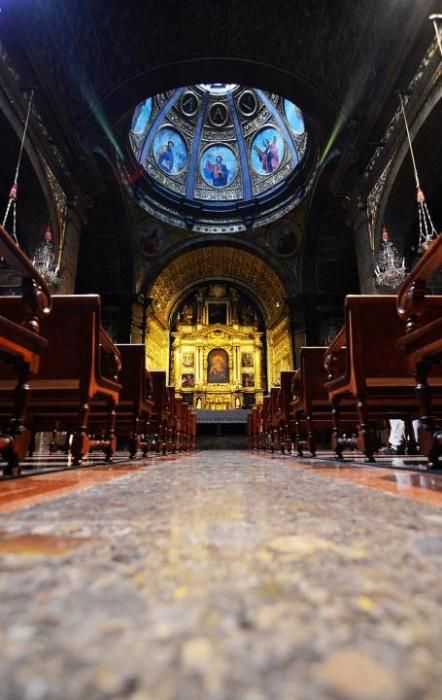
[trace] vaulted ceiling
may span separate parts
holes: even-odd
[[[221,246],[212,245],[186,252],[172,260],[159,275],[148,292],[153,304],[153,310],[167,324],[171,312],[179,299],[196,284],[200,284],[215,279],[235,282],[244,287],[256,300],[264,312],[269,325],[274,321],[284,306],[285,298],[285,291],[283,283],[277,272],[266,262],[253,253],[229,245]]]
[[[404,87],[431,39],[432,29],[427,17],[437,6],[436,1],[406,0],[310,0],[306,2],[291,0],[226,0],[217,3],[204,0],[134,0],[125,3],[120,0],[63,0],[20,0],[3,6],[4,39],[8,49],[20,63],[24,79],[38,87],[37,104],[63,142],[75,151],[79,139],[93,147],[99,139],[112,139],[117,121],[128,118],[137,104],[148,95],[183,85],[215,80],[252,85],[274,91],[295,101],[322,138],[323,146],[332,146],[339,141],[361,151],[390,118],[394,101],[394,89]]]
[[[344,202],[358,202],[356,187],[379,145],[397,108],[397,91],[407,88],[435,35],[427,16],[440,10],[440,0],[269,0],[129,0],[10,0],[2,3],[0,49],[5,74],[14,75],[18,86],[35,88],[35,110],[29,133],[38,153],[42,153],[69,199],[81,202],[85,222],[82,250],[101,250],[111,229],[126,245],[113,255],[106,248],[110,261],[125,257],[125,264],[134,270],[120,275],[122,288],[129,301],[135,292],[135,234],[138,215],[126,213],[139,205],[121,196],[121,217],[113,217],[114,189],[127,194],[121,186],[121,171],[112,171],[114,154],[129,155],[128,133],[135,107],[147,97],[184,86],[213,81],[232,82],[273,92],[298,104],[314,147],[314,182],[304,209],[303,292],[313,298],[318,290],[327,295],[341,277],[342,251],[353,252],[354,242],[351,226],[347,225]],[[252,238],[258,255],[250,254],[260,275],[254,279],[269,311],[273,302],[265,286],[268,269],[262,259],[269,253],[264,236]],[[249,231],[233,234],[228,242],[216,233],[219,245],[246,257]],[[180,230],[181,242],[194,246],[195,261],[190,255],[188,263],[200,265],[203,244],[186,220],[189,230]],[[97,275],[88,266],[91,259],[100,270],[105,267],[102,257],[80,254],[85,259],[76,282],[96,283]],[[143,277],[150,280],[169,262],[159,256],[142,262],[150,272]],[[172,296],[177,283],[173,266],[164,271]],[[345,253],[351,286],[354,282],[355,260]],[[98,164],[101,157],[111,164],[105,179]],[[298,292],[280,275],[286,296]],[[117,276],[110,263],[105,277],[113,284]],[[22,97],[17,123],[22,128],[24,110]],[[319,268],[328,274],[322,284],[317,282]],[[282,296],[275,273],[274,297]],[[8,102],[20,104],[19,88]],[[180,287],[193,283],[179,273]],[[290,263],[278,260],[280,271]],[[391,149],[384,149],[385,158],[390,157]],[[134,170],[132,183],[141,175]],[[346,281],[341,294],[349,290]],[[220,266],[219,253],[213,253]]]

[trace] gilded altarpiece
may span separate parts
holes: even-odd
[[[146,365],[149,370],[163,370],[168,367],[169,349],[169,332],[154,315],[149,316],[149,337],[148,342],[146,345]]]
[[[280,379],[280,372],[293,369],[292,353],[292,349],[290,337],[289,318],[283,317],[281,321],[274,327],[267,332],[268,344],[269,386],[277,384]]]
[[[246,407],[262,402],[263,394],[262,376],[263,362],[263,334],[259,327],[257,316],[250,304],[239,298],[235,290],[227,289],[222,285],[212,285],[198,293],[180,307],[171,337],[171,375],[177,391],[198,409],[222,410]]]

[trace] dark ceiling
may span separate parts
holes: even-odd
[[[3,34],[2,38],[25,80],[39,88],[36,100],[51,127],[74,157],[80,141],[93,148],[102,137],[111,138],[116,124],[132,112],[136,104],[150,94],[182,85],[214,80],[252,85],[270,90],[293,99],[305,113],[311,128],[315,128],[323,145],[351,146],[362,158],[368,144],[380,136],[396,105],[394,90],[406,85],[433,36],[428,16],[438,3],[418,0],[274,0],[226,0],[210,3],[205,0],[75,0],[20,0],[4,5],[2,14]]]

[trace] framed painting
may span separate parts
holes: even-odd
[[[195,385],[195,379],[194,374],[190,373],[185,373],[181,375],[181,387],[184,388],[193,388]]]
[[[242,385],[244,388],[248,388],[256,386],[255,385],[255,378],[253,373],[243,373],[242,376]]]
[[[229,364],[228,355],[226,351],[222,349],[214,349],[208,353],[208,360],[207,379],[208,383],[229,383]]]
[[[188,368],[193,368],[194,366],[194,353],[192,352],[184,352],[182,358],[182,363],[183,367]]]
[[[254,366],[254,357],[252,352],[243,352],[241,355],[241,366],[244,368],[253,368]]]
[[[208,316],[209,324],[215,324],[217,323],[225,325],[227,322],[227,303],[220,303],[210,302],[208,305]]]

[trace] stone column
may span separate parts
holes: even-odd
[[[233,381],[238,384],[240,384],[241,380],[241,369],[240,365],[241,359],[239,346],[235,346],[234,348],[235,356],[235,375]]]
[[[377,292],[373,275],[373,257],[370,245],[368,221],[366,206],[363,197],[359,196],[355,205],[352,211],[352,217],[353,231],[361,294],[372,294]]]
[[[292,350],[292,360],[294,369],[299,367],[299,358],[300,348],[304,345],[306,345],[306,313],[305,302],[302,301],[295,298],[288,298],[287,302],[289,322],[290,335]]]
[[[255,351],[256,365],[254,369],[255,377],[255,389],[261,388],[262,381],[261,380],[262,376],[261,372],[262,354],[262,343],[258,342],[258,340],[255,340]]]
[[[81,234],[85,221],[83,212],[78,199],[76,198],[68,202],[67,207],[66,224],[63,249],[60,268],[61,282],[57,290],[58,294],[73,294],[75,291],[77,267]]]
[[[194,358],[195,368],[195,381],[196,385],[198,385],[202,382],[201,371],[201,347],[197,345],[196,350],[196,357]]]

